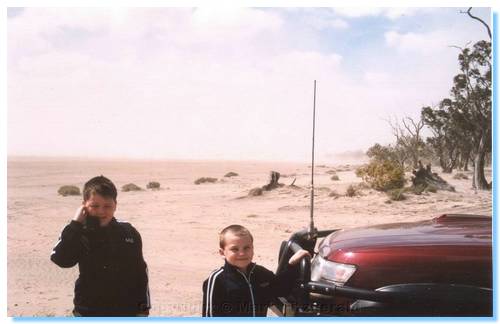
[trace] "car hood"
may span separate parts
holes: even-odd
[[[331,261],[355,265],[357,270],[347,283],[349,286],[373,289],[393,284],[408,283],[444,283],[473,285],[481,287],[492,287],[491,217],[464,215],[444,215],[427,221],[378,225],[346,230],[337,231],[326,237],[319,247],[320,256]]]
[[[337,231],[328,236],[320,246],[320,254],[326,258],[333,250],[351,250],[381,247],[398,247],[449,245],[457,246],[464,245],[491,245],[492,230],[491,225],[491,217],[471,215],[444,215],[430,220],[407,223],[396,223],[377,225]]]

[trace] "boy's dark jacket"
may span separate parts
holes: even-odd
[[[124,222],[118,222],[114,217],[106,227],[87,228],[81,223],[73,221],[64,228],[59,241],[54,248],[51,257],[52,261],[63,268],[72,267],[78,263],[80,274],[75,284],[74,311],[84,316],[134,316],[150,309],[147,267],[142,254],[142,241],[139,233],[131,224]]]
[[[279,275],[275,275],[270,271],[265,268],[254,263],[250,263],[248,274],[246,275],[235,267],[226,262],[224,266],[212,272],[208,278],[203,283],[203,305],[202,315],[205,317],[228,316],[266,316],[268,307],[273,298],[286,295],[292,289],[296,271],[291,267]]]

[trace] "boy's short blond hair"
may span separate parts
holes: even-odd
[[[225,235],[228,231],[235,235],[239,237],[245,236],[249,236],[253,244],[253,237],[249,230],[243,226],[234,224],[236,225],[232,225],[228,226],[222,230],[219,234],[219,244],[221,249],[224,249],[225,245]]]

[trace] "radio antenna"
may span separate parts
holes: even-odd
[[[315,118],[316,96],[316,80],[314,80],[314,89],[313,112],[313,116],[312,139],[312,153],[311,176],[311,184],[310,213],[309,236],[312,237],[316,235],[316,229],[314,226],[314,218],[313,220],[314,212],[314,169],[315,161],[314,163],[315,155]]]

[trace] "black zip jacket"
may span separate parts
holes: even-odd
[[[114,217],[107,226],[91,229],[74,220],[63,229],[61,236],[51,255],[51,260],[59,266],[65,268],[72,267],[78,263],[80,273],[75,285],[74,312],[79,313],[83,316],[134,316],[151,308],[148,284],[147,266],[143,258],[141,237],[137,230],[130,224],[125,222],[118,222]]]
[[[203,284],[203,304],[202,317],[230,316],[239,317],[243,316],[254,317],[262,317],[267,315],[267,310],[273,298],[280,296],[285,296],[293,287],[295,273],[293,268],[287,269],[281,274],[277,276],[271,271],[254,263],[250,263],[248,274],[245,274],[235,267],[226,262],[224,266],[212,272]]]

